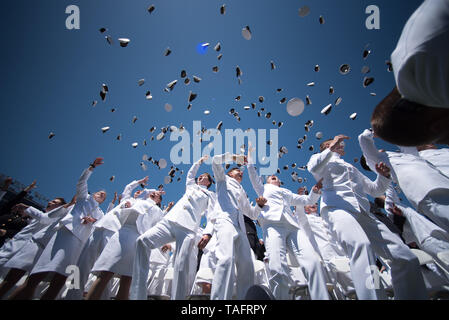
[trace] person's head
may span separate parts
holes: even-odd
[[[149,193],[148,199],[149,198],[155,202],[160,208],[161,206],[162,198],[162,194],[160,192],[156,191]]]
[[[315,204],[309,205],[304,206],[304,211],[308,214],[313,214],[317,212],[318,210],[318,206],[315,202]]]
[[[297,189],[297,193],[298,195],[302,195],[307,194],[307,192],[306,187],[302,186]]]
[[[266,182],[268,184],[272,184],[277,186],[280,187],[281,183],[280,179],[275,175],[271,175],[267,177]]]
[[[197,178],[196,182],[198,185],[202,185],[205,186],[209,189],[213,182],[212,176],[208,173],[203,173]]]
[[[100,204],[103,203],[106,198],[106,191],[102,190],[100,190],[93,194],[93,198]]]
[[[231,168],[227,173],[228,176],[235,179],[236,180],[240,183],[242,182],[243,176],[243,172],[237,167],[233,167],[235,168]]]
[[[62,205],[66,204],[65,198],[59,197],[48,202],[46,208],[46,212],[48,212]]]
[[[144,191],[144,189],[140,189],[142,190],[138,190],[134,193],[133,198],[136,199],[140,196],[141,196]]]
[[[385,206],[385,199],[386,199],[385,195],[378,197],[374,199],[374,201],[375,205],[379,208],[384,208]]]
[[[371,118],[371,126],[375,134],[382,139],[390,143],[402,146],[415,146],[433,143],[449,144],[449,108],[437,108],[424,105],[410,101],[402,97],[396,86],[376,107],[373,112]]]
[[[438,149],[436,145],[434,144],[424,144],[426,145],[421,145],[416,147],[418,151],[421,151],[433,149]]]
[[[345,147],[345,143],[346,142],[342,141],[335,147],[334,152],[342,156],[345,154],[344,147]],[[323,141],[320,145],[320,152],[322,152],[330,147],[331,143],[334,139],[330,139]]]

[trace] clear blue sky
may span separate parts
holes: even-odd
[[[39,192],[50,198],[63,195],[69,201],[75,191],[75,185],[83,169],[98,156],[104,157],[105,164],[97,168],[89,181],[90,192],[105,188],[110,202],[114,191],[120,192],[129,181],[149,175],[152,186],[161,185],[171,166],[161,170],[149,162],[147,172],[140,167],[143,155],[169,160],[170,149],[176,144],[168,139],[150,141],[165,125],[183,126],[192,133],[192,122],[199,119],[205,128],[214,128],[222,120],[224,129],[272,129],[272,120],[285,122],[279,130],[279,146],[285,145],[290,151],[278,161],[284,186],[293,190],[305,184],[310,189],[315,182],[309,172],[297,171],[307,182],[303,184],[293,182],[290,177],[292,170],[282,171],[283,165],[305,165],[313,152],[307,149],[311,145],[318,149],[320,141],[315,139],[315,132],[322,131],[326,139],[342,132],[353,138],[348,142],[346,160],[351,161],[361,155],[356,136],[369,126],[369,118],[374,107],[394,86],[393,73],[389,73],[385,64],[395,46],[405,22],[422,1],[377,0],[285,1],[252,0],[240,1],[193,0],[120,1],[116,0],[76,1],[55,0],[35,1],[1,1],[0,8],[2,37],[0,91],[2,152],[0,171],[27,184],[36,178]],[[299,117],[290,117],[280,99],[298,97],[304,100],[308,94],[313,102]],[[179,165],[183,180],[165,186],[166,195],[162,204],[178,200],[183,193],[188,165]],[[72,4],[80,7],[80,30],[69,30],[65,28],[66,7]],[[365,8],[373,4],[380,8],[380,30],[367,30]],[[375,80],[367,89],[362,86],[363,75],[360,70],[366,64]],[[333,101],[342,96],[342,102],[327,116],[320,114],[322,108]],[[200,83],[184,84],[179,73],[184,69],[191,80],[194,74],[203,79]],[[110,88],[105,102],[101,101],[99,93],[103,82]],[[243,185],[251,199],[256,198],[245,173]],[[196,51],[197,44],[206,42],[211,45],[204,56]],[[189,90],[198,94],[191,110],[187,110]],[[252,40],[242,38],[241,29],[247,25],[251,27]],[[304,5],[311,7],[310,15],[300,18],[297,10]],[[256,113],[262,107],[272,114],[271,119],[258,118]],[[342,75],[337,70],[344,62],[351,66],[350,74]],[[168,83],[177,78],[178,82],[171,93],[162,91]],[[308,137],[301,150],[296,148],[296,141],[306,133]],[[235,74],[237,64],[243,70],[242,83],[238,84]],[[240,124],[227,112],[234,107],[241,116]],[[130,38],[128,48],[119,47],[117,38]],[[219,41],[223,58],[219,61],[213,48]],[[304,130],[305,121],[314,119],[314,125],[309,133]],[[372,52],[365,61],[361,56],[366,44]],[[256,110],[244,111],[243,106],[256,102]],[[104,38],[107,33],[115,40],[111,47]],[[146,90],[151,90],[153,100],[145,100]],[[393,150],[392,146],[378,142],[378,147]],[[219,8],[226,3],[226,15],[220,15]],[[164,110],[166,102],[173,106],[171,113]],[[156,6],[151,15],[147,10],[150,3]],[[173,51],[169,56],[163,56],[167,46]],[[139,88],[136,81],[145,78],[145,84]],[[271,59],[276,63],[276,70],[269,69]],[[348,118],[355,111],[359,116],[353,121]],[[321,14],[326,22],[320,26],[318,21]],[[101,27],[109,29],[104,35],[98,31]],[[329,86],[334,86],[335,94],[329,95]],[[148,131],[153,125],[157,128],[153,135]],[[211,72],[214,65],[220,68],[218,73]],[[55,138],[48,139],[49,132],[55,132]],[[317,83],[313,88],[306,85],[311,81]],[[257,99],[262,95],[266,99],[262,104]],[[100,128],[111,127],[104,135]],[[316,64],[320,66],[320,72],[313,71]],[[97,100],[99,104],[92,108],[92,100]],[[130,145],[134,142],[140,143],[136,149]],[[211,114],[203,115],[205,109],[211,110]],[[233,100],[238,94],[242,97],[240,101]],[[135,115],[138,119],[133,125],[132,120]],[[115,140],[121,133],[122,141]],[[113,174],[115,182],[108,181]]]

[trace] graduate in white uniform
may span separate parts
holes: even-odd
[[[344,140],[350,138],[343,135],[338,135],[331,139],[323,142],[320,147],[320,153],[313,155],[307,165],[308,169],[317,181],[324,177],[321,202],[321,215],[328,223],[345,252],[350,260],[351,272],[358,299],[362,300],[375,299],[386,299],[385,293],[381,285],[375,286],[373,272],[378,273],[374,252],[392,261],[392,281],[396,299],[426,299],[427,296],[423,278],[419,270],[419,262],[416,257],[397,235],[392,233],[387,227],[370,213],[370,207],[366,194],[376,197],[381,196],[387,188],[390,182],[390,170],[382,161],[374,166],[377,172],[377,178],[374,182],[363,175],[352,165],[340,158],[344,153]]]
[[[41,299],[55,299],[64,285],[67,278],[66,268],[71,265],[75,265],[83,247],[91,233],[95,222],[103,217],[104,213],[99,206],[106,198],[106,192],[102,190],[97,192],[92,195],[88,194],[88,188],[87,181],[91,175],[95,167],[103,164],[103,158],[96,158],[88,168],[84,170],[78,181],[76,188],[76,203],[73,209],[59,223],[59,229],[53,236],[45,248],[30,274],[27,283],[20,291],[16,291],[13,298],[18,300],[31,299],[34,295],[35,290],[41,281],[51,274],[53,276],[51,281],[50,286]]]
[[[243,215],[247,216],[253,220],[257,219],[263,206],[267,200],[262,197],[256,198],[257,205],[252,207],[245,191],[241,185],[243,177],[243,172],[237,167],[230,169],[226,175],[222,164],[226,162],[237,161],[241,164],[246,163],[246,157],[240,156],[233,154],[228,153],[214,156],[212,160],[212,167],[216,183],[216,189],[218,204],[212,220],[214,223],[214,234],[217,238],[215,253],[217,260],[216,268],[212,283],[211,296],[211,300],[231,300],[233,295],[234,283],[236,284],[236,299],[244,299],[247,291],[254,283],[254,265],[252,259],[252,251],[247,238]]]
[[[416,146],[431,143],[449,144],[449,81],[449,2],[445,0],[425,0],[417,9],[408,20],[403,30],[396,47],[391,56],[391,61],[396,83],[394,90],[376,106],[371,118],[371,125],[377,135],[384,140],[397,145],[406,146]]]
[[[248,172],[253,188],[258,196],[263,196],[267,201],[260,214],[258,219],[263,231],[266,254],[269,260],[270,280],[270,286],[275,298],[279,300],[286,300],[291,298],[289,291],[290,276],[287,261],[287,251],[291,252],[299,264],[308,283],[311,299],[316,300],[328,300],[329,296],[327,290],[324,271],[320,262],[320,258],[316,253],[304,231],[300,231],[300,226],[290,207],[295,206],[303,206],[318,202],[322,185],[320,181],[313,187],[313,191],[308,196],[295,194],[289,190],[280,187],[281,182],[276,175],[268,176],[265,184],[257,173],[251,157],[251,151],[248,155]]]
[[[33,207],[21,203],[13,207],[11,211],[32,217],[32,221],[20,232],[29,235],[28,239],[17,251],[13,252],[8,261],[5,263],[4,268],[9,270],[4,280],[0,285],[0,300],[28,271],[29,273],[45,247],[36,241],[36,235],[40,232],[50,229],[54,233],[54,228],[59,220],[69,212],[69,206],[74,206],[71,202],[68,206],[63,198],[55,198],[46,205],[45,213]]]
[[[307,220],[307,224],[309,226],[311,235],[309,237],[312,244],[315,242],[318,248],[319,253],[327,267],[326,271],[329,278],[329,282],[342,287],[345,292],[349,292],[355,288],[351,276],[350,271],[346,272],[336,267],[334,263],[334,259],[342,259],[346,258],[345,252],[338,243],[331,231],[328,224],[318,213],[318,204],[314,204],[312,205],[306,205],[303,209]],[[303,228],[307,231],[307,226]],[[306,225],[305,223],[301,225]]]
[[[149,180],[147,176],[139,180],[134,180],[126,186],[119,198],[119,204],[115,207],[111,209],[111,205],[115,202],[116,195],[114,199],[108,207],[107,214],[99,221],[95,224],[94,229],[82,251],[78,260],[77,265],[79,269],[80,281],[80,289],[74,288],[67,291],[66,299],[71,300],[81,300],[89,277],[94,277],[90,272],[100,254],[114,233],[118,231],[121,227],[119,216],[121,208],[120,204],[122,199],[133,201],[132,199],[136,199],[139,197],[148,196],[150,191],[156,191],[153,189],[149,190],[145,189],[137,190],[132,197],[133,190],[140,185],[145,186]],[[104,298],[108,297],[110,292],[109,287],[104,290]]]
[[[28,241],[32,234],[35,224],[29,226],[29,224],[24,227],[10,239],[6,239],[3,244],[0,248],[0,276],[3,276],[5,271],[2,267],[24,244]],[[36,187],[36,181],[33,181],[30,185],[23,189],[23,191],[17,194],[15,198],[10,200],[6,205],[2,207],[3,211],[7,211],[11,209],[13,205],[19,203],[26,195],[29,192]],[[8,177],[4,182],[3,189],[5,195],[9,186],[12,182],[12,179]],[[0,228],[0,236],[7,236],[7,230]],[[3,212],[6,214],[8,212]]]
[[[162,191],[154,191],[149,193],[147,199],[123,199],[119,210],[114,210],[110,213],[116,215],[121,225],[118,231],[115,232],[109,240],[92,268],[91,272],[97,274],[97,278],[91,287],[86,297],[87,300],[99,300],[107,284],[114,275],[120,276],[120,288],[116,297],[117,300],[127,300],[129,297],[129,292],[133,268],[133,263],[136,252],[135,243],[137,238],[158,223],[163,217],[162,211],[159,207],[162,199]]]
[[[207,158],[207,156],[201,158],[193,164],[188,173],[186,179],[186,192],[182,197],[165,216],[163,220],[154,227],[138,238],[136,242],[137,250],[134,262],[133,281],[132,281],[130,298],[134,300],[145,300],[147,297],[146,282],[148,277],[149,268],[149,264],[151,260],[151,250],[157,248],[174,240],[176,241],[176,248],[174,260],[174,275],[172,289],[171,299],[177,300],[186,298],[189,293],[192,286],[196,270],[196,265],[191,265],[189,257],[194,251],[196,234],[199,227],[202,215],[208,216],[214,208],[216,200],[214,193],[208,190],[213,181],[208,173],[201,174],[196,180],[195,178],[200,166]],[[210,231],[205,231],[204,240],[202,240],[205,246],[210,238]],[[211,224],[208,230],[212,228]]]
[[[423,158],[415,147],[400,147],[401,152],[379,152],[375,146],[374,141],[374,133],[367,128],[363,133],[359,135],[359,143],[365,157],[368,166],[372,168],[375,162],[380,160],[390,165],[392,169],[391,172],[394,182],[398,184],[402,191],[417,212],[425,215],[440,227],[449,232],[449,177],[447,176],[433,164]],[[439,163],[444,162],[444,155],[442,152]],[[442,164],[440,168],[445,168]],[[431,154],[428,150],[427,154]],[[436,161],[433,156],[433,161]]]

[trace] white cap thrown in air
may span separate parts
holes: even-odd
[[[391,61],[396,82],[399,91],[403,97],[411,101],[432,107],[449,108],[449,60],[448,56],[449,48],[449,2],[445,0],[425,0],[409,19],[404,28],[396,47],[391,56]]]

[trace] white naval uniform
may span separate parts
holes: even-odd
[[[33,236],[35,234],[44,228],[51,224],[51,219],[48,219],[48,213],[42,213],[38,210],[30,206],[26,211],[27,214],[31,216],[33,220],[19,232],[9,241],[2,246],[0,250],[0,268],[14,255],[25,245],[29,243]],[[57,210],[57,208],[50,212]]]
[[[323,185],[321,203],[321,215],[328,223],[345,252],[350,260],[351,273],[358,299],[362,300],[387,298],[383,288],[369,285],[367,283],[374,283],[372,272],[377,272],[376,261],[373,250],[379,255],[392,260],[392,280],[396,299],[427,299],[423,278],[419,270],[419,263],[416,257],[396,234],[392,233],[385,225],[370,213],[370,206],[366,194],[376,197],[381,196],[388,187],[390,180],[378,174],[375,183],[363,175],[352,165],[342,160],[338,154],[327,149],[320,153],[313,155],[307,165],[308,169],[317,181],[323,177]]]
[[[304,230],[300,230],[300,225],[290,209],[291,206],[303,206],[316,203],[321,194],[312,192],[307,196],[294,194],[290,190],[271,184],[263,184],[255,169],[253,164],[248,164],[248,169],[249,175],[253,188],[258,196],[262,196],[268,201],[262,209],[258,220],[262,228],[263,232],[270,273],[270,284],[274,297],[279,300],[286,300],[291,298],[289,293],[290,273],[289,267],[287,263],[287,250],[291,252],[299,264],[305,277],[308,282],[311,299],[316,300],[328,300],[329,296],[327,290],[324,271],[320,261],[321,259],[314,249]]]
[[[109,205],[107,212],[101,220],[95,223],[94,230],[87,241],[79,257],[77,264],[79,269],[80,283],[79,289],[73,288],[68,290],[66,297],[69,300],[81,300],[86,289],[85,287],[88,281],[91,270],[102,251],[110,239],[121,227],[121,223],[119,218],[122,207],[119,203],[116,207],[112,208]],[[129,201],[133,204],[135,200],[132,196],[132,192],[139,184],[138,179],[128,184],[124,189],[122,193],[122,203]],[[108,283],[108,287],[105,291],[102,297],[108,296],[110,283]]]
[[[57,231],[56,229],[58,222],[73,209],[73,205],[68,208],[66,208],[62,205],[48,212],[43,212],[33,207],[29,207],[24,212],[33,218],[32,224],[36,223],[31,236],[26,242],[9,260],[4,266],[5,268],[14,269],[18,269],[30,272],[39,258],[44,249],[53,235]]]
[[[214,209],[216,200],[215,194],[203,186],[196,184],[195,177],[200,165],[199,160],[193,164],[188,173],[186,179],[186,192],[182,197],[165,216],[163,220],[136,240],[137,251],[134,263],[134,267],[133,276],[130,293],[130,299],[137,300],[145,300],[147,297],[146,282],[148,277],[149,265],[151,258],[151,250],[158,248],[176,239],[176,248],[174,260],[174,278],[173,278],[171,299],[177,300],[186,298],[192,286],[196,270],[196,265],[191,263],[190,254],[196,255],[197,248],[195,244],[196,233],[199,227],[202,215],[205,214],[208,220],[209,230],[212,226],[209,222],[209,213]]]
[[[31,272],[33,274],[44,272],[55,272],[66,276],[66,268],[70,265],[75,265],[84,246],[94,227],[91,223],[82,224],[82,218],[89,215],[95,219],[100,220],[104,215],[98,203],[92,196],[88,194],[87,181],[92,173],[89,168],[84,170],[76,186],[76,191],[77,200],[71,212],[64,217],[59,223],[59,229],[53,236],[45,248],[36,264]]]
[[[103,271],[108,271],[121,276],[132,276],[134,258],[136,253],[135,246],[136,239],[143,234],[161,220],[163,216],[160,209],[153,200],[149,199],[143,200],[137,199],[130,208],[125,208],[126,200],[122,202],[122,209],[118,212],[113,212],[119,215],[118,217],[121,223],[120,229],[116,231],[107,243],[105,247],[96,261],[91,271],[93,273]]]
[[[408,100],[432,107],[449,108],[449,2],[445,0],[425,0],[412,15],[406,23],[396,47],[391,56],[391,60],[398,90]]]
[[[214,234],[217,238],[215,253],[217,260],[216,268],[212,283],[211,300],[230,300],[233,294],[234,282],[236,283],[236,289],[237,299],[244,299],[247,291],[254,283],[254,265],[252,259],[252,251],[247,238],[245,225],[243,215],[247,216],[253,220],[257,219],[261,209],[258,205],[251,207],[246,193],[240,183],[236,180],[226,175],[222,163],[232,161],[232,155],[228,153],[214,156],[212,160],[212,167],[216,183],[217,202],[216,211],[213,218],[215,222],[214,227]],[[235,276],[234,267],[235,265],[237,274]]]

